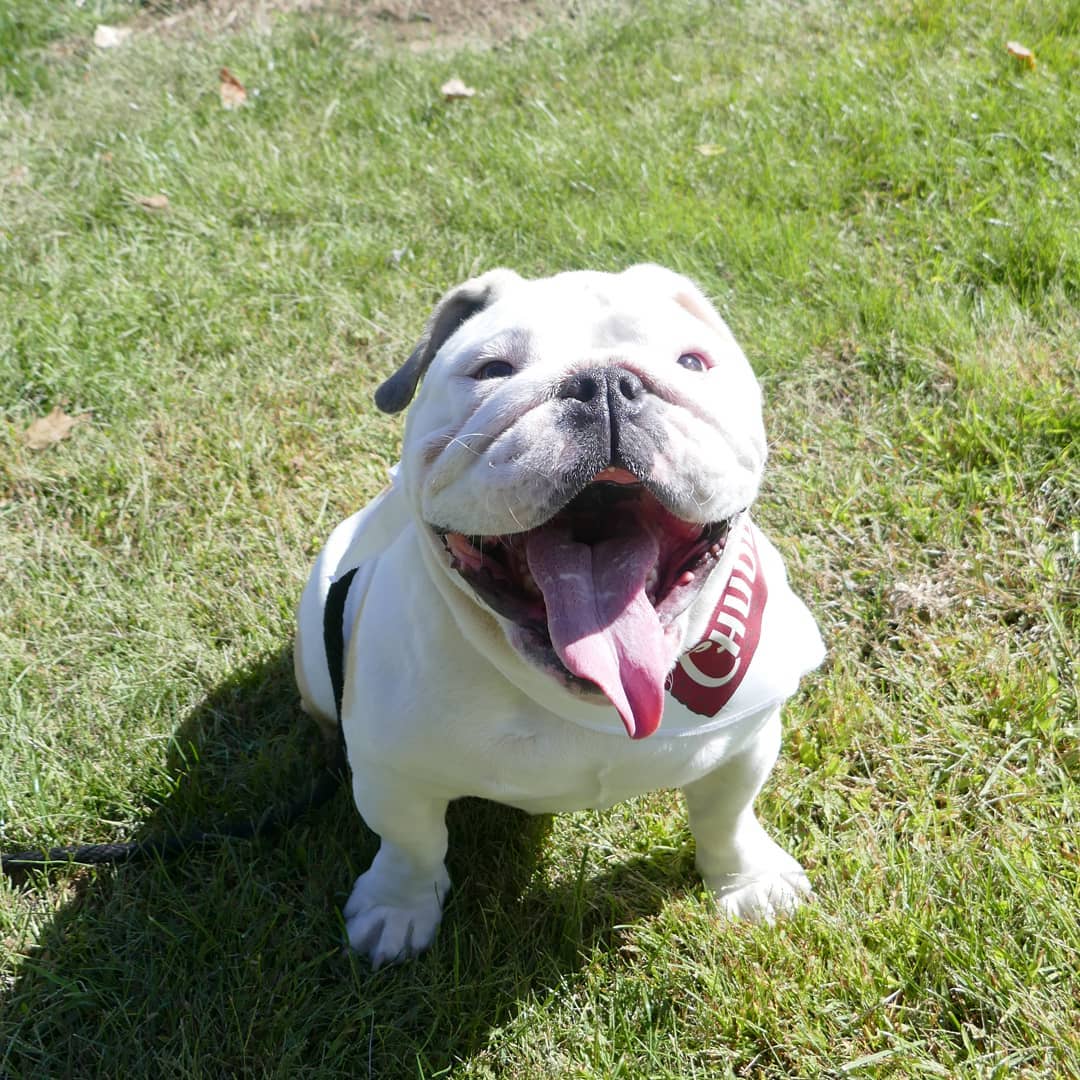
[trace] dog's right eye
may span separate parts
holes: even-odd
[[[514,368],[509,362],[502,360],[490,360],[478,369],[474,376],[477,379],[495,379],[508,377],[514,373]]]

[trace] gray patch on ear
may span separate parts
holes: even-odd
[[[374,396],[375,404],[381,412],[393,414],[405,409],[411,401],[422,374],[430,362],[431,357],[428,353],[428,342],[422,339],[399,369],[378,387]]]
[[[513,270],[495,269],[479,277],[466,282],[447,293],[438,304],[422,338],[403,365],[379,387],[375,394],[375,405],[383,412],[396,413],[405,409],[411,401],[421,379],[432,361],[445,342],[471,317],[492,304],[510,286],[523,280]]]

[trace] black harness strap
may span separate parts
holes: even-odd
[[[332,583],[328,592],[324,612],[323,629],[324,643],[328,667],[333,690],[337,718],[340,725],[344,683],[344,609],[349,590],[357,570],[355,566]]]

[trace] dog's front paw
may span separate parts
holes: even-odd
[[[370,870],[358,878],[343,912],[349,944],[353,950],[368,957],[374,969],[388,963],[399,963],[418,955],[431,945],[441,919],[442,901],[450,882],[431,882],[430,887],[406,898],[399,890],[387,890],[375,871]]]
[[[706,878],[706,883],[714,894],[719,910],[727,916],[760,923],[773,923],[777,918],[791,914],[812,892],[810,881],[802,868],[794,859],[790,859],[790,864],[751,873],[712,875]]]

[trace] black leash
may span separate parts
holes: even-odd
[[[344,680],[344,648],[343,619],[346,596],[355,574],[354,568],[331,584],[324,611],[324,640],[339,723],[339,737],[334,759],[312,783],[307,794],[277,809],[269,809],[256,819],[226,822],[209,829],[195,829],[183,833],[153,837],[134,842],[81,845],[0,854],[0,871],[6,874],[17,874],[33,868],[45,868],[68,864],[91,865],[113,864],[155,858],[171,858],[197,846],[213,843],[227,838],[246,839],[275,836],[289,828],[306,815],[328,803],[348,776],[348,768],[340,719]]]
[[[294,824],[308,813],[326,804],[339,789],[345,775],[344,760],[328,766],[312,784],[308,793],[281,808],[269,810],[258,818],[227,822],[207,830],[198,829],[176,834],[159,836],[127,843],[108,843],[60,847],[47,850],[33,850],[0,855],[0,869],[9,874],[36,868],[44,868],[70,864],[90,865],[111,864],[155,858],[171,858],[191,848],[228,838],[251,839],[278,834]]]

